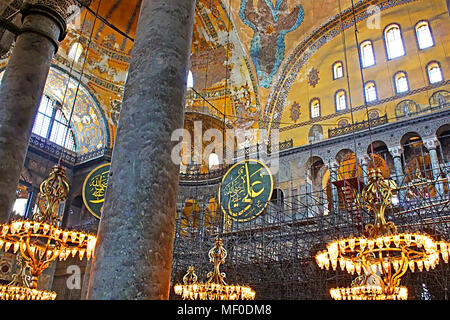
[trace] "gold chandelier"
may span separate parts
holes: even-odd
[[[318,253],[315,258],[319,267],[336,270],[338,265],[342,271],[346,271],[351,274],[357,273],[373,279],[374,285],[363,283],[347,288],[330,289],[330,293],[333,299],[380,299],[403,300],[407,299],[407,289],[400,286],[401,277],[410,269],[413,273],[417,267],[418,271],[434,269],[439,262],[441,257],[448,264],[450,245],[445,241],[436,241],[430,236],[424,233],[413,232],[409,233],[398,233],[397,229],[393,222],[386,222],[385,217],[385,210],[391,206],[394,189],[383,177],[379,170],[371,170],[369,174],[369,182],[357,199],[358,204],[374,214],[375,218],[375,224],[368,224],[365,229],[368,236],[350,237],[332,241],[327,244],[327,250]]]
[[[70,255],[74,257],[78,254],[80,261],[84,257],[90,259],[93,255],[97,237],[91,234],[78,231],[61,229],[58,225],[61,221],[58,212],[59,204],[68,196],[69,188],[65,174],[65,168],[56,164],[52,169],[47,179],[43,181],[39,189],[46,202],[46,206],[44,210],[34,214],[32,220],[15,220],[6,224],[0,225],[0,250],[3,246],[5,251],[19,252],[31,274],[31,283],[26,282],[17,288],[0,286],[0,299],[26,299],[30,296],[45,299],[54,299],[57,294],[37,290],[37,284],[38,278],[51,262],[57,259],[66,260]]]
[[[386,293],[381,286],[374,283],[370,283],[369,278],[365,275],[360,275],[352,283],[351,288],[335,288],[330,290],[331,297],[335,300],[407,300],[408,296],[408,289],[405,287],[394,287],[394,290],[392,290],[391,294],[386,294]]]
[[[192,300],[253,300],[255,297],[255,292],[251,287],[236,285],[227,285],[224,279],[226,275],[219,270],[220,265],[224,263],[227,256],[227,252],[223,245],[222,239],[217,238],[213,247],[208,253],[210,260],[214,265],[214,270],[208,273],[206,283],[201,282],[197,282],[197,276],[195,273],[193,266],[189,266],[187,274],[183,278],[183,284],[178,284],[174,286],[174,291],[176,295],[181,295],[183,299]]]
[[[28,280],[30,279],[29,272],[29,267],[25,264],[21,255],[17,255],[16,261],[18,266],[18,272],[12,276],[12,281],[4,286],[0,286],[0,300],[55,300],[56,296],[55,292],[48,291],[35,289],[29,287]]]

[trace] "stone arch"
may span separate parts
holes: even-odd
[[[212,233],[217,232],[220,224],[220,208],[215,197],[211,197],[213,198],[210,198],[204,211],[204,219],[203,224],[204,228],[207,233]]]
[[[354,151],[350,149],[346,148],[338,151],[335,156],[335,159],[338,164],[342,162],[344,158],[351,154],[354,154]]]
[[[196,200],[192,199],[187,199],[182,210],[181,218],[180,235],[183,236],[195,234],[198,229],[199,225],[200,215],[200,208]]]
[[[440,126],[436,131],[436,136],[440,143],[440,150],[441,152],[437,155],[441,157],[441,163],[448,162],[450,158],[450,122],[449,124],[445,124]]]
[[[403,158],[405,165],[405,182],[408,183],[418,179],[433,179],[431,161],[428,149],[424,145],[422,137],[416,132],[409,132],[403,135],[400,142],[403,149]],[[425,189],[427,194],[434,195],[434,187],[427,185]]]
[[[368,170],[375,168],[379,168],[382,172],[383,176],[386,178],[390,177],[391,173],[395,171],[394,166],[393,158],[389,151],[387,144],[383,141],[377,140],[368,145],[367,151],[368,156],[369,154],[368,165]]]
[[[307,179],[309,178],[311,184],[313,188],[313,190],[321,189],[322,183],[322,178],[324,171],[324,167],[325,169],[327,168],[323,159],[319,156],[312,156],[306,161],[305,166],[305,174],[307,175]]]

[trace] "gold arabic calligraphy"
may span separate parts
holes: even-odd
[[[243,165],[239,166],[236,173],[230,175],[231,179],[224,184],[223,195],[224,202],[222,202],[222,208],[232,217],[244,221],[255,217],[261,213],[269,199],[265,199],[266,196],[270,197],[272,184],[270,175],[262,170],[265,168],[261,166],[252,166],[252,168],[258,168],[252,172],[249,167],[249,163],[246,161]]]
[[[92,180],[89,183],[90,188],[91,186],[92,196],[97,199],[91,200],[88,201],[95,204],[96,204],[104,202],[104,198],[107,185],[107,181],[109,173],[109,170],[94,176],[93,176]]]

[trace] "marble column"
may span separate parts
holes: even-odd
[[[441,178],[440,166],[438,156],[437,149],[440,144],[437,138],[433,137],[428,139],[424,138],[423,144],[427,147],[430,157],[430,163],[433,180],[436,180]],[[443,195],[444,193],[444,188],[443,183],[442,181],[434,183],[437,193],[436,195]]]
[[[330,173],[330,182],[332,198],[332,210],[335,214],[339,212],[339,198],[338,191],[337,187],[332,182],[337,180],[337,177],[338,163],[334,161],[330,163],[329,167]]]
[[[143,0],[134,43],[112,159],[110,175],[97,237],[96,253],[93,260],[87,298],[94,300],[113,300],[168,299],[171,273],[176,214],[176,204],[178,188],[179,166],[173,163],[170,153],[179,141],[171,141],[172,132],[183,127],[186,86],[194,20],[195,0]]]
[[[359,163],[361,164],[362,173],[362,177],[361,178],[364,184],[367,184],[368,180],[368,161],[370,161],[368,157],[366,156],[364,156],[359,159]]]
[[[69,10],[73,9],[74,2],[67,0],[55,0],[51,1],[37,0],[25,1],[21,10],[22,18],[21,32],[17,35],[16,42],[4,74],[0,88],[0,222],[3,223],[8,221],[15,198],[15,193],[28,147],[30,133],[33,121],[41,99],[52,59],[58,47],[58,43],[64,38],[66,30],[65,19],[70,16]]]
[[[403,150],[401,147],[396,147],[392,148],[389,148],[389,151],[393,158],[395,172],[397,185],[400,186],[403,182],[404,176],[403,172],[401,156],[402,156]]]
[[[388,149],[393,158],[394,167],[397,186],[400,187],[404,182],[404,176],[402,164],[402,159],[401,159],[403,151],[402,147],[398,146],[399,147],[394,147]],[[404,197],[405,193],[403,189],[402,188],[399,192],[398,197],[399,197],[399,201],[405,201]]]

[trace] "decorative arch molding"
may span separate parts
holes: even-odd
[[[340,34],[344,28],[344,30],[354,26],[352,7],[346,9],[341,13],[334,16],[305,39],[292,51],[283,64],[274,81],[264,112],[263,124],[264,128],[270,130],[279,128],[282,113],[288,94],[297,75],[310,58],[324,45]],[[418,0],[401,0],[397,1],[381,0],[363,0],[355,4],[356,21],[360,23],[379,11],[369,10],[367,9],[375,4],[380,8],[380,12],[400,5],[416,2]],[[342,17],[342,25],[340,22]]]

